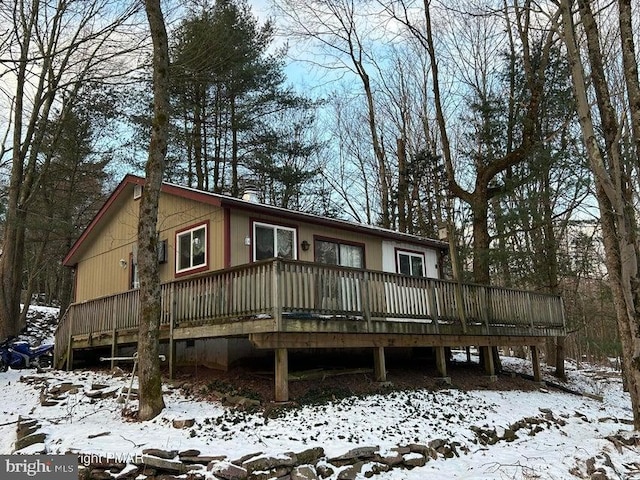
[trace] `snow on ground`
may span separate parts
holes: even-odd
[[[184,395],[180,389],[165,384],[165,410],[152,421],[136,422],[122,415],[123,404],[117,401],[116,394],[129,385],[129,376],[92,371],[10,371],[0,374],[0,389],[3,401],[0,405],[0,454],[13,453],[16,436],[16,422],[19,416],[39,419],[47,453],[61,454],[70,452],[131,459],[147,448],[174,450],[198,449],[204,455],[224,455],[231,459],[258,452],[275,455],[316,446],[324,447],[327,457],[340,455],[355,447],[378,446],[383,451],[412,443],[426,444],[435,438],[459,443],[459,456],[449,459],[439,458],[412,470],[396,469],[374,477],[389,480],[448,479],[554,479],[589,478],[595,468],[600,468],[609,478],[640,479],[640,441],[631,447],[617,446],[606,437],[617,434],[629,435],[632,414],[628,395],[623,392],[619,373],[609,368],[582,365],[580,369],[568,361],[566,387],[591,394],[593,398],[571,394],[551,388],[542,388],[537,391],[463,391],[452,388],[437,390],[395,391],[363,397],[350,397],[325,404],[277,410],[266,416],[262,411],[243,411],[211,402],[196,401]],[[511,425],[528,418],[528,426],[517,431],[513,441],[501,440],[494,444],[482,444],[474,432],[495,430],[498,436],[504,436]],[[505,357],[502,362],[505,369],[513,372],[532,373],[529,361]],[[172,428],[173,419],[195,419],[195,426],[184,429]],[[90,398],[103,385],[115,394],[106,398]],[[58,399],[54,406],[41,406],[41,392]],[[66,381],[75,387],[61,394],[51,393]],[[547,373],[544,378],[558,382]],[[357,478],[364,478],[365,468]]]

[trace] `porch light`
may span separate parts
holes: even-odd
[[[122,269],[126,269],[128,265],[128,262],[123,258],[122,257],[119,261],[119,264]]]
[[[306,240],[305,240],[301,242],[301,247],[303,251],[308,251],[310,247],[310,243]]]

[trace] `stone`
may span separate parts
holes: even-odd
[[[263,452],[258,452],[249,454],[243,456],[238,459],[232,461],[233,464],[240,466],[246,461],[252,458],[259,456],[263,454]]]
[[[147,455],[164,459],[174,459],[178,454],[178,450],[173,450],[169,451],[160,449],[151,448],[142,450],[143,455]]]
[[[208,465],[207,470],[212,473],[215,477],[220,478],[224,480],[244,480],[248,478],[248,474],[247,470],[230,462],[224,461],[219,462],[213,462]]]
[[[149,466],[158,469],[166,470],[181,473],[185,472],[187,468],[183,463],[178,460],[174,460],[155,456],[147,454],[142,454],[142,460],[145,466]]]
[[[418,444],[412,444],[408,445],[410,452],[415,453],[419,453],[424,455],[428,455],[431,447],[426,445]]]
[[[98,469],[95,469],[91,470],[90,475],[91,480],[110,480],[113,478],[110,472],[105,471],[105,470]]]
[[[195,425],[195,419],[191,418],[187,418],[189,419],[173,419],[172,424],[173,428],[180,429],[189,428]]]
[[[352,463],[356,460],[370,459],[376,457],[374,456],[378,453],[379,447],[359,447],[351,450],[344,454],[337,457],[332,458],[328,460],[332,465],[339,466],[343,466]]]
[[[218,456],[205,456],[200,455],[196,456],[181,456],[179,457],[182,462],[186,464],[198,464],[207,465],[212,462],[221,461],[226,460],[226,456],[222,455]]]
[[[196,457],[200,455],[201,451],[196,449],[191,449],[187,450],[179,451],[178,455],[182,460],[182,457]]]
[[[302,465],[294,468],[291,472],[290,476],[292,480],[318,480],[318,476],[314,468],[308,465]]]
[[[388,472],[392,468],[388,465],[384,464],[375,462],[376,463],[366,464],[366,470],[363,475],[367,478],[371,478],[374,476],[384,472]]]
[[[410,451],[409,447],[403,446],[399,447],[397,447],[391,448],[391,451],[393,451],[397,452],[402,455],[410,453]]]
[[[40,443],[44,443],[46,436],[44,433],[32,433],[21,438],[16,441],[15,446],[15,451],[21,450],[32,445]]]
[[[416,467],[421,467],[425,465],[427,460],[425,456],[419,453],[412,452],[403,456],[403,462],[406,466],[411,468]]]
[[[242,463],[242,467],[246,469],[249,474],[255,471],[265,471],[275,469],[281,467],[292,467],[296,465],[297,461],[296,456],[292,451],[281,456],[275,457],[268,456],[252,458]]]
[[[255,471],[248,474],[248,480],[263,480],[280,479],[286,476],[290,473],[291,469],[290,467],[278,467],[265,471]]]
[[[385,454],[379,454],[374,457],[375,461],[392,467],[401,464],[403,461],[403,455],[398,452],[389,452]]]
[[[433,448],[431,449],[437,450],[442,447],[447,443],[445,440],[441,439],[434,439],[428,443],[428,447]]]
[[[360,473],[362,469],[365,464],[363,461],[359,461],[339,473],[336,480],[355,480]]]
[[[334,473],[334,469],[330,466],[325,464],[321,464],[316,466],[316,471],[319,476],[324,479],[329,477],[333,475]]]
[[[295,454],[299,463],[298,464],[302,465],[311,464],[315,464],[321,458],[325,456],[324,449],[321,447],[314,447]]]

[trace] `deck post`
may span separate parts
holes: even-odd
[[[175,343],[174,339],[175,317],[175,283],[171,283],[169,297],[169,341],[168,350],[169,366],[169,379],[172,380],[174,379],[175,356]]]
[[[451,378],[447,375],[446,351],[444,346],[435,346],[436,360],[436,365],[438,372],[440,376],[440,380],[448,384],[452,383],[451,382]]]
[[[288,350],[285,348],[277,348],[275,351],[275,402],[286,402],[289,400],[288,383]]]
[[[271,265],[272,271],[272,313],[277,333],[282,330],[282,306],[280,292],[280,261],[274,260]]]
[[[361,288],[361,299],[363,310],[364,319],[366,322],[368,331],[371,332],[372,330],[371,307],[370,303],[369,284],[369,272],[365,271],[363,277]]]
[[[73,365],[73,334],[74,320],[73,311],[69,310],[70,317],[69,322],[68,340],[67,345],[66,371],[70,371]]]
[[[540,364],[539,353],[537,345],[531,345],[530,348],[532,357],[533,377],[534,382],[541,383],[542,381],[542,377],[541,373]]]
[[[433,283],[434,283],[431,279],[427,279],[426,286],[427,284],[427,304],[434,328],[435,333],[439,333],[439,325],[437,307],[437,303],[436,292]]]
[[[564,361],[565,361],[565,337],[558,336],[556,339],[556,363],[555,376],[563,379],[566,377]]]
[[[493,355],[492,348],[491,346],[482,346],[483,352],[484,367],[485,371],[489,376],[491,382],[497,381],[497,377],[495,373],[495,367]]]
[[[386,365],[385,352],[384,347],[374,347],[374,368],[375,380],[378,382],[387,382],[386,371]]]

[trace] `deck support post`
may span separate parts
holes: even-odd
[[[484,367],[485,371],[489,376],[489,381],[493,382],[497,381],[497,377],[495,373],[495,367],[492,349],[492,347],[488,346],[479,347],[483,350],[483,355]]]
[[[74,317],[73,312],[67,312],[70,316],[69,321],[69,326],[67,348],[66,367],[66,371],[70,371],[73,366],[73,339]]]
[[[288,350],[285,348],[277,348],[275,351],[275,402],[286,402],[289,400],[288,383]]]
[[[451,383],[451,378],[447,374],[447,366],[446,359],[447,361],[446,351],[444,346],[435,346],[436,360],[436,364],[438,372],[440,376],[440,381],[449,384]]]
[[[540,383],[542,382],[542,378],[540,366],[539,351],[537,345],[531,345],[530,347],[532,359],[533,375],[534,382]]]
[[[467,363],[471,363],[471,348],[470,346],[466,346],[465,348],[466,354],[466,361]]]
[[[374,355],[374,368],[375,380],[378,382],[387,382],[386,371],[386,365],[385,352],[384,347],[374,347],[373,351]]]
[[[565,337],[558,336],[556,339],[556,363],[555,376],[562,379],[566,377],[564,361],[565,359]]]

